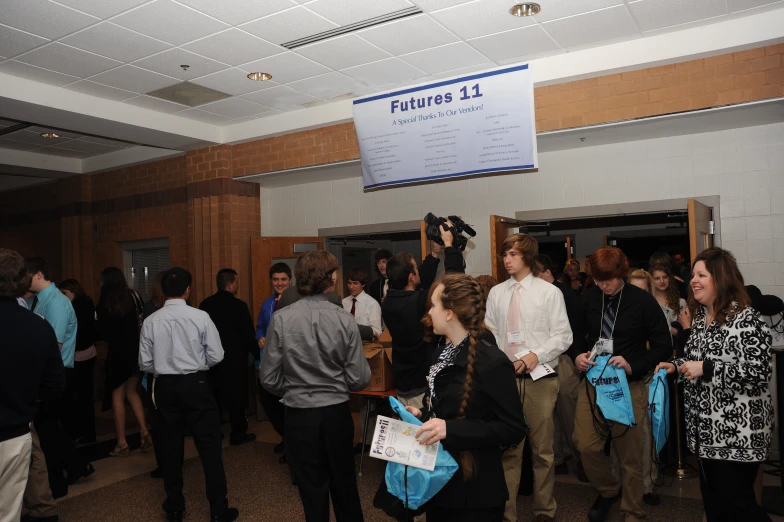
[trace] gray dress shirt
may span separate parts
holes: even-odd
[[[207,370],[223,360],[224,352],[217,329],[207,313],[189,306],[181,299],[168,299],[163,307],[144,320],[140,339],[139,366],[143,372],[152,373],[157,377],[161,375],[183,375]]]
[[[288,408],[311,408],[328,406],[348,401],[350,391],[361,391],[369,385],[371,374],[363,349],[357,324],[351,314],[329,302],[327,295],[305,296],[295,303],[274,313],[267,334],[264,353],[260,369],[260,378],[263,386],[272,393],[283,397],[283,402]]]

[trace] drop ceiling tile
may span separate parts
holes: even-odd
[[[777,8],[784,7],[784,3],[780,0],[729,0],[729,12],[734,13],[749,9],[752,9],[765,6],[772,8]]]
[[[0,26],[0,56],[11,58],[25,52],[47,43],[49,40],[6,26]]]
[[[230,118],[197,109],[190,109],[176,113],[174,115],[211,124],[217,124],[223,122],[230,121]]]
[[[494,65],[478,52],[467,44],[462,42],[458,42],[444,46],[425,50],[399,57],[404,61],[430,74],[435,74],[447,71],[466,67],[485,63],[489,68]]]
[[[423,11],[427,12],[431,12],[450,7],[466,3],[473,0],[412,0],[412,2],[420,7]]]
[[[264,113],[273,109],[241,98],[232,98],[200,106],[200,109],[206,111],[228,117],[233,119]],[[268,92],[274,89],[271,89],[263,92]]]
[[[175,45],[180,45],[193,40],[204,37],[228,27],[226,24],[170,0],[157,0],[153,2],[114,18],[113,22],[124,27]]]
[[[537,22],[544,22],[585,13],[593,11],[623,4],[623,0],[581,0],[578,2],[570,1],[566,1],[547,3],[543,3],[541,12],[534,17]]]
[[[0,23],[43,37],[51,39],[56,39],[96,23],[99,19],[63,6],[48,1],[14,0],[2,0],[2,9],[0,9]]]
[[[69,137],[58,131],[51,131],[61,135],[61,138],[45,138],[41,136],[39,132],[32,132],[29,130],[24,130],[5,135],[4,139],[11,141],[33,145],[40,147],[55,146],[53,145],[63,144],[74,139],[73,137]],[[41,132],[46,132],[42,128]]]
[[[324,75],[310,78],[287,84],[290,87],[306,94],[318,98],[331,98],[349,95],[351,96],[346,96],[351,98],[371,93],[373,89],[354,80],[338,72],[331,72]]]
[[[0,149],[6,149],[22,151],[32,151],[42,148],[38,145],[13,141],[2,138],[0,138]]]
[[[187,109],[187,106],[149,96],[139,96],[139,97],[128,99],[124,103],[164,113],[175,113]]]
[[[556,42],[563,47],[574,47],[584,45],[588,43],[604,41],[630,35],[639,34],[625,6],[618,6],[602,10],[544,23],[543,26]]]
[[[96,155],[119,150],[117,147],[100,144],[79,140],[72,140],[61,145],[57,145],[51,148],[63,149],[91,154]]]
[[[271,74],[274,81],[278,83],[286,83],[330,72],[328,68],[312,61],[293,52],[287,52],[250,63],[242,66],[242,69],[248,72],[265,72]]]
[[[333,69],[340,69],[375,61],[390,57],[388,53],[372,45],[354,34],[349,34],[344,36],[333,38],[304,47],[297,48],[295,52]]]
[[[397,56],[455,42],[459,39],[449,32],[427,15],[420,15],[373,27],[357,34],[386,51]]]
[[[79,78],[72,76],[59,73],[12,60],[8,60],[0,64],[0,73],[3,73],[39,82],[57,86],[62,86],[79,80]]]
[[[134,65],[141,68],[180,79],[185,81],[217,72],[222,70],[229,69],[226,65],[179,48],[174,48],[162,53],[134,62]],[[190,65],[187,70],[182,70],[181,65]]]
[[[289,0],[233,0],[230,2],[217,2],[214,0],[178,0],[182,3],[225,22],[232,25],[237,25],[269,15],[295,6],[296,4]]]
[[[162,51],[172,46],[168,44],[108,22],[103,22],[60,40],[65,44],[121,61],[130,62]]]
[[[299,105],[318,100],[312,97],[294,90],[286,86],[279,86],[274,88],[242,96],[246,99],[273,108],[281,109],[295,105]]]
[[[450,30],[465,39],[477,37],[520,28],[535,24],[534,20],[529,17],[518,17],[510,15],[508,10],[514,2],[507,0],[483,0],[459,5],[455,7],[436,12],[432,16]]]
[[[134,147],[136,145],[129,143],[117,141],[99,137],[85,136],[78,141],[80,141],[109,146],[115,148],[121,149]]]
[[[132,92],[103,85],[87,80],[83,80],[69,85],[64,88],[85,94],[98,97],[118,101],[122,101],[137,96],[137,94]]]
[[[394,82],[405,81],[426,76],[427,74],[396,58],[389,59],[345,69],[340,71],[361,82],[378,86],[388,84]]]
[[[59,3],[102,19],[106,19],[148,2],[151,0],[57,0]]]
[[[146,93],[172,85],[179,83],[178,79],[166,76],[130,65],[126,65],[106,72],[91,78],[92,81],[106,85],[139,93]]]
[[[280,44],[323,32],[338,27],[335,23],[330,22],[301,6],[297,7],[242,25],[242,29],[273,43]]]
[[[725,0],[643,0],[630,3],[629,8],[642,31],[650,31],[727,14]]]
[[[317,0],[307,4],[307,8],[341,26],[347,25],[366,20],[411,7],[411,3],[405,0],[386,0],[382,1],[354,0]]]
[[[189,44],[183,48],[206,57],[235,66],[277,54],[286,50],[285,49],[260,39],[236,28],[232,28]]]
[[[531,26],[515,30],[470,40],[468,43],[491,60],[500,60],[520,56],[521,51],[532,55],[550,51],[559,48],[551,38],[538,26]]]
[[[121,62],[55,42],[34,50],[22,56],[18,57],[18,61],[65,74],[85,78],[95,75],[121,65]]]
[[[492,64],[483,64],[444,72],[432,75],[433,79],[454,78],[471,74],[476,73],[480,71],[486,71],[490,69],[495,68],[495,65],[491,63]]]
[[[247,79],[247,72],[234,68],[222,71],[208,76],[202,77],[192,81],[193,83],[207,87],[236,96],[270,88],[278,84],[273,81],[255,81]]]

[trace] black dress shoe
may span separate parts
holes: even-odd
[[[233,522],[238,518],[239,512],[237,508],[227,508],[223,514],[217,515],[213,515],[211,518],[211,522]]]
[[[68,475],[67,481],[69,485],[74,483],[80,479],[92,475],[95,471],[95,469],[91,463],[87,463],[79,472],[73,475]]]
[[[22,517],[21,522],[59,522],[59,515],[53,515],[49,517],[36,517],[29,515],[25,515],[27,516]]]
[[[284,443],[285,442],[282,442],[278,444],[273,448],[274,453],[278,454],[283,452],[285,448]]]
[[[252,433],[246,433],[239,437],[230,437],[230,445],[233,446],[239,445],[255,441],[256,439],[256,435]]]
[[[588,516],[590,522],[604,522],[613,504],[620,496],[620,495],[610,498],[605,498],[600,495],[597,498],[589,511]]]
[[[282,455],[279,459],[279,463],[281,464],[285,464],[287,463],[287,459],[286,455]]]
[[[651,506],[655,506],[660,505],[660,496],[653,492],[643,494],[643,499],[644,503]]]
[[[182,511],[167,511],[166,513],[167,517],[167,521],[172,522],[182,522],[183,520],[184,510]]]
[[[158,466],[157,468],[150,472],[150,476],[153,478],[162,478],[163,476],[163,470],[161,466]]]

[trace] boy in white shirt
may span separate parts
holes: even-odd
[[[365,292],[364,290],[368,282],[368,275],[363,269],[355,268],[349,271],[347,278],[347,284],[350,295],[342,300],[343,306],[345,310],[353,315],[359,325],[366,326],[372,328],[374,336],[379,337],[383,330],[381,315],[381,308],[377,301]]]
[[[556,287],[538,278],[535,258],[538,254],[538,244],[535,239],[525,234],[513,234],[503,242],[500,253],[510,279],[491,288],[487,301],[485,323],[495,336],[498,345],[513,362],[517,374],[522,406],[530,428],[528,436],[532,454],[534,477],[534,491],[533,510],[536,522],[546,522],[555,519],[556,506],[553,491],[555,471],[553,442],[554,436],[553,414],[559,390],[557,371],[558,357],[571,346],[573,338],[562,293]],[[504,516],[504,522],[517,522],[516,499],[520,478],[523,444],[504,452],[502,459],[509,495]]]

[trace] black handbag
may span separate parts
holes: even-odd
[[[407,503],[388,492],[385,476],[382,480],[374,497],[373,502],[374,507],[383,511],[389,516],[400,522],[409,522],[416,516],[424,513],[423,506],[416,510],[408,508]],[[409,468],[406,465],[406,470]]]

